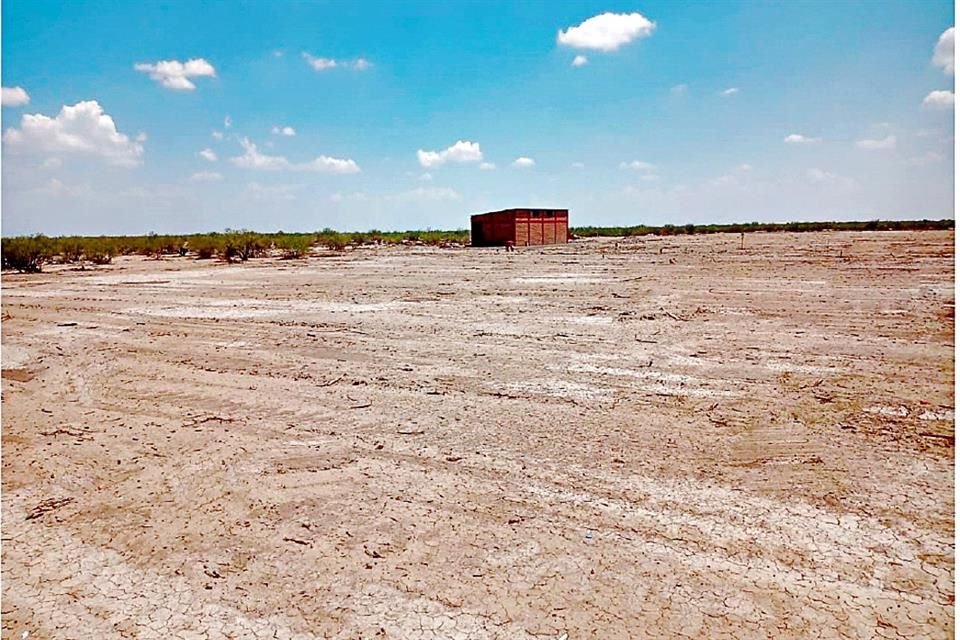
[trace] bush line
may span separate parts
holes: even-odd
[[[28,272],[39,272],[46,263],[108,264],[117,255],[141,255],[155,257],[170,255],[190,256],[199,259],[217,259],[233,262],[279,253],[281,257],[292,259],[304,257],[315,247],[334,252],[344,251],[347,247],[369,244],[413,244],[445,247],[469,245],[469,232],[465,230],[443,231],[378,231],[343,233],[327,228],[313,233],[263,233],[241,230],[185,235],[105,236],[90,237],[82,236],[49,237],[41,235],[1,238],[2,268]],[[723,233],[908,230],[946,230],[954,228],[954,220],[940,220],[760,223],[660,226],[643,225],[616,227],[585,226],[570,228],[572,238],[606,236],[621,237],[650,235],[666,236]]]

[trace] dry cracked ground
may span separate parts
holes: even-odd
[[[511,253],[471,249],[368,248],[298,261],[258,260],[238,266],[181,258],[121,258],[108,267],[3,277],[2,637],[39,639],[410,638],[951,638],[954,634],[954,233],[749,234],[729,235],[589,241]]]

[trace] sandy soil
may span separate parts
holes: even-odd
[[[2,278],[3,638],[58,638],[598,638],[948,638],[954,635],[954,238],[952,233],[750,234],[742,251],[735,235],[594,241],[519,251],[362,248],[343,256],[229,265],[186,259],[121,259],[108,267]]]

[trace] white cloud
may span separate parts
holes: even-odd
[[[585,164],[581,162],[573,162],[571,165],[572,168],[580,169],[585,167]]]
[[[204,171],[200,171],[191,175],[190,180],[194,182],[210,182],[222,180],[223,176],[218,172]]]
[[[417,187],[419,188],[389,196],[389,199],[405,202],[428,201],[435,201],[459,200],[460,196],[457,192],[450,188],[444,187]]]
[[[588,58],[583,55],[576,55],[571,64],[572,66],[577,67],[585,66],[588,62]]]
[[[224,118],[224,129],[228,129],[232,127],[232,120],[230,116],[226,115]]]
[[[326,173],[348,174],[360,172],[360,168],[354,160],[350,159],[343,159],[325,156],[319,156],[313,160],[305,163],[292,164],[293,170],[302,171],[312,171]]]
[[[96,101],[83,101],[71,106],[64,105],[57,116],[53,118],[40,114],[26,114],[21,117],[20,129],[10,128],[3,134],[3,142],[13,147],[48,153],[73,153],[100,157],[110,164],[131,167],[142,163],[143,145],[118,132],[114,121]]]
[[[417,151],[417,157],[419,162],[422,167],[427,168],[439,167],[448,162],[455,163],[466,163],[479,162],[484,158],[479,143],[459,140],[446,149],[441,151],[427,151],[422,149]]]
[[[371,199],[366,193],[357,191],[350,193],[345,193],[337,192],[330,195],[329,199],[334,202],[354,201],[361,202],[365,202]]]
[[[950,27],[942,33],[935,46],[932,62],[935,66],[942,67],[946,75],[954,75],[955,43],[955,27]]]
[[[211,162],[217,161],[217,155],[211,148],[206,148],[197,153],[198,155],[207,160]]]
[[[452,201],[460,200],[462,196],[454,190],[446,187],[418,187],[411,190],[390,194],[370,194],[359,191],[345,193],[337,192],[330,195],[329,200],[333,202],[361,202],[379,205],[392,202],[411,203],[418,203]]]
[[[647,162],[636,160],[628,162],[621,162],[618,167],[623,170],[628,169],[640,171],[650,171],[656,169],[655,165]]]
[[[526,157],[518,157],[513,161],[512,166],[516,168],[522,168],[520,169],[529,168],[535,166],[535,162],[532,158]]]
[[[681,83],[670,88],[670,94],[674,96],[682,96],[687,94],[688,90],[688,85]]]
[[[181,91],[189,91],[195,89],[195,84],[189,79],[196,77],[216,77],[216,72],[213,66],[203,58],[195,58],[184,63],[174,60],[163,60],[154,64],[144,63],[138,63],[133,66],[135,70],[149,74],[150,78],[158,82],[165,88]]]
[[[731,173],[723,175],[707,180],[706,184],[712,187],[725,187],[742,188],[747,184],[753,181],[752,174],[753,168],[750,164],[744,163],[735,167]]]
[[[736,87],[730,87],[719,92],[719,96],[720,95],[724,97],[729,97],[735,95],[739,93],[740,89]]]
[[[866,139],[857,141],[856,145],[860,148],[870,150],[884,150],[896,148],[897,139],[895,135],[890,135],[882,139]]]
[[[17,86],[15,87],[4,87],[0,88],[0,104],[5,107],[16,107],[25,105],[30,102],[30,98],[28,94],[23,88]]]
[[[617,14],[608,12],[591,17],[577,26],[572,26],[565,30],[558,31],[557,40],[559,44],[575,48],[596,50],[608,52],[613,51],[637,39],[651,35],[657,25],[639,13]]]
[[[216,130],[211,131],[211,135],[214,139],[219,140],[223,140],[224,136],[225,135],[221,132]]]
[[[335,60],[321,57],[316,57],[306,52],[302,52],[302,56],[313,69],[317,71],[321,71],[336,67],[338,63]]]
[[[326,156],[320,156],[311,161],[300,163],[293,163],[283,156],[275,156],[263,154],[258,151],[256,145],[243,137],[239,142],[244,149],[244,154],[230,159],[235,166],[246,169],[276,171],[284,170],[291,171],[307,171],[344,174],[356,173],[361,170],[354,160],[334,158]]]
[[[296,135],[296,131],[293,127],[287,126],[282,127],[274,126],[271,131],[274,135],[280,135],[287,136],[291,137]]]
[[[302,55],[304,59],[315,71],[322,71],[339,67],[344,67],[351,68],[358,71],[363,71],[373,67],[373,63],[366,59],[361,57],[351,61],[337,60],[329,58],[317,57],[303,51]]]
[[[482,170],[487,171],[496,169],[496,165],[495,163],[487,162],[483,162],[479,165],[479,169]]]
[[[944,161],[944,155],[937,152],[929,151],[922,155],[910,158],[907,162],[910,166],[915,166],[920,167],[938,163]]]
[[[140,132],[134,138],[136,142],[140,142],[141,143],[146,142],[148,138],[147,134],[144,132]]]
[[[250,182],[245,187],[245,193],[251,197],[256,199],[271,200],[282,200],[291,201],[296,200],[296,195],[292,192],[296,187],[292,185],[262,185],[256,182]]]
[[[62,159],[58,157],[53,157],[46,159],[43,163],[43,168],[48,169],[56,169],[62,167]]]
[[[819,184],[827,184],[839,186],[847,188],[854,188],[858,187],[858,183],[854,180],[850,178],[816,168],[812,168],[806,171],[806,178],[811,182]]]
[[[359,71],[364,71],[373,67],[373,62],[361,57],[354,60],[337,60],[330,58],[318,57],[314,56],[307,52],[303,52],[302,56],[307,63],[311,67],[316,71],[323,71],[339,67],[344,68],[350,68]]]
[[[233,164],[241,168],[260,170],[289,170],[292,166],[288,159],[282,156],[273,156],[262,154],[258,151],[256,145],[245,138],[241,138],[240,143],[244,150],[244,154],[230,159]]]
[[[419,176],[419,180],[424,181],[431,181],[433,180],[433,176],[429,172],[425,172]]]
[[[953,92],[944,90],[931,91],[924,99],[922,103],[923,107],[931,109],[949,109],[953,107],[955,102],[955,96]]]
[[[805,136],[801,134],[790,134],[784,138],[784,142],[788,144],[809,144],[819,142],[821,138],[811,137]]]

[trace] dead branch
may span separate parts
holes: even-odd
[[[42,501],[31,510],[26,516],[26,520],[32,520],[43,516],[48,513],[56,510],[74,501],[74,497],[67,497],[63,498],[52,498]]]
[[[210,422],[216,421],[220,423],[232,423],[236,421],[234,418],[227,418],[213,415],[215,416],[197,417],[181,426],[181,428],[185,428],[197,426]]]
[[[329,381],[324,382],[317,385],[319,387],[326,387],[334,385],[345,377],[345,373]]]

